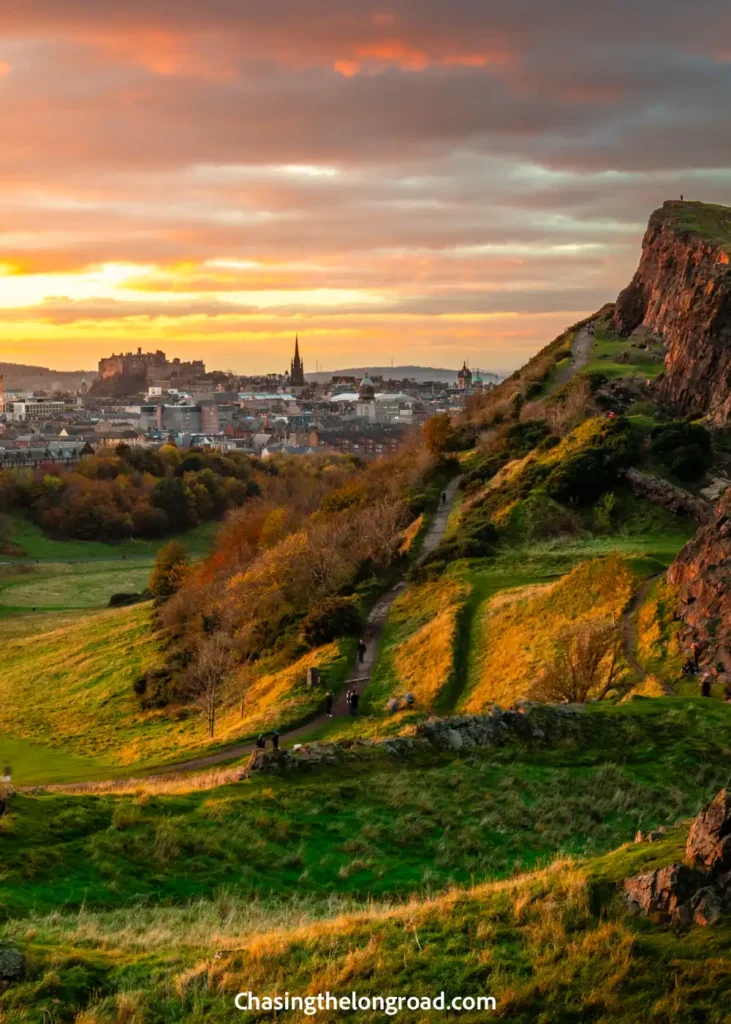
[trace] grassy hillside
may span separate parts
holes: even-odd
[[[318,709],[323,697],[305,686],[308,665],[318,663],[330,685],[337,686],[343,681],[353,658],[352,641],[342,641],[319,648],[290,665],[261,664],[247,695],[243,719],[240,715],[236,693],[232,691],[230,705],[222,712],[213,745],[207,737],[204,722],[194,708],[175,706],[144,711],[132,688],[135,679],[164,662],[159,642],[151,628],[151,606],[147,604],[77,620],[39,636],[32,633],[9,639],[5,646],[4,670],[0,679],[0,733],[77,757],[78,778],[92,778],[111,773],[114,766],[156,765],[188,756],[203,748],[255,734],[262,729],[295,723]],[[16,757],[13,770],[17,783],[37,781],[42,772],[31,756]],[[54,773],[45,775],[42,781],[63,781]],[[72,774],[70,762],[63,778]],[[4,756],[0,740],[0,758]]]
[[[478,640],[474,652],[473,671],[461,704],[468,713],[478,713],[493,703],[507,706],[518,698],[527,696],[541,669],[552,658],[557,639],[568,625],[617,620],[637,585],[637,578],[626,561],[615,557],[584,562],[556,584],[523,588],[501,594],[486,602],[481,615]]]
[[[671,829],[661,842],[611,849],[631,840],[635,832],[688,817],[727,780],[729,708],[717,702],[662,699],[588,709],[582,744],[546,749],[513,748],[396,760],[367,751],[344,770],[323,768],[298,779],[261,778],[233,786],[164,797],[151,786],[129,796],[20,796],[3,823],[5,939],[18,943],[28,956],[28,978],[0,997],[0,1006],[11,1020],[77,1020],[105,1022],[234,1019],[230,996],[241,988],[268,994],[285,985],[293,993],[340,990],[385,993],[437,992],[453,985],[452,994],[492,993],[511,1020],[575,1021],[600,1009],[604,1019],[636,1021],[641,1009],[664,1008],[658,1020],[686,1021],[677,985],[692,985],[694,1012],[712,1007],[730,982],[720,965],[730,937],[727,924],[679,936],[624,917],[614,899],[614,880],[681,856],[686,829]]]
[[[419,710],[439,710],[455,683],[457,633],[459,617],[471,593],[471,586],[463,572],[456,575],[448,575],[435,582],[410,587],[395,602],[390,612],[375,673],[364,696],[363,709],[366,713],[384,714],[389,697],[398,698],[409,692],[413,695]]]

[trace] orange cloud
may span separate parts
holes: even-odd
[[[336,61],[333,66],[336,71],[349,78],[361,73],[377,71],[387,67],[396,67],[404,71],[419,72],[431,67],[457,67],[480,68],[488,66],[506,66],[513,62],[515,54],[507,47],[499,46],[486,50],[463,52],[429,53],[404,41],[392,38],[357,46],[353,55]]]

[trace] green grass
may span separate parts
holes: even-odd
[[[0,732],[0,767],[7,765],[11,766],[14,785],[22,786],[39,785],[52,779],[57,783],[73,782],[79,779],[91,780],[102,779],[109,776],[109,767],[92,758],[88,758],[43,746]]]
[[[587,708],[577,739],[542,749],[510,748],[395,760],[371,751],[356,756],[347,768],[323,768],[293,779],[258,778],[247,783],[175,795],[17,796],[0,826],[3,847],[2,940],[21,946],[28,959],[27,978],[0,995],[0,1006],[10,1021],[185,1022],[237,1019],[231,1003],[235,991],[339,992],[495,994],[502,1014],[521,1023],[659,1019],[669,1024],[722,1023],[731,989],[729,921],[680,934],[626,918],[615,895],[621,878],[682,858],[687,825],[679,825],[727,782],[731,709],[719,702],[658,699]],[[670,829],[661,842],[632,844],[633,833],[663,825]],[[405,1020],[425,1020],[424,1014],[402,1014]]]
[[[589,353],[589,359],[584,372],[598,371],[612,379],[633,376],[652,379],[660,374],[664,368],[664,357],[660,352],[639,348],[637,342],[616,336],[605,322],[596,324],[594,340]],[[630,358],[630,362],[618,361],[620,356]]]
[[[668,207],[662,207],[652,215],[652,220],[669,225],[681,233],[694,235],[720,246],[731,253],[731,208],[721,205],[687,201]]]
[[[154,540],[134,539],[112,542],[73,540],[56,540],[50,537],[38,526],[20,513],[7,516],[10,526],[8,540],[18,550],[18,554],[0,560],[9,561],[32,559],[56,563],[70,560],[126,558],[153,558],[159,548],[174,539],[181,541],[193,557],[206,553],[220,524],[216,522],[206,522],[183,534]]]
[[[154,563],[152,559],[136,559],[132,561],[97,561],[89,563],[44,563],[37,565],[0,566],[0,615],[7,615],[14,612],[35,610],[46,611],[100,609],[107,607],[110,597],[116,593],[140,593],[146,589]]]

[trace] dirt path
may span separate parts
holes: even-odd
[[[352,675],[335,701],[333,714],[339,717],[345,716],[348,710],[345,697],[346,689],[350,686],[356,688],[361,695],[368,686],[376,666],[380,641],[391,605],[406,585],[406,580],[402,579],[379,599],[370,611],[362,636],[367,648],[362,662],[356,660]],[[149,778],[203,768],[248,755],[254,748],[254,744],[248,741],[223,748],[212,754],[164,766],[151,773],[145,773],[145,777]],[[419,564],[437,547],[446,530],[461,477],[455,477],[446,488],[446,501],[440,504],[424,538],[418,560]],[[315,727],[328,721],[327,716],[323,713],[301,726],[282,734],[280,740],[281,745],[295,741],[308,733]],[[122,783],[127,779],[113,780]],[[72,785],[67,788],[77,788]]]
[[[594,337],[586,326],[577,331],[572,344],[572,361],[560,370],[551,384],[548,390],[549,395],[554,393],[587,365]]]
[[[622,617],[621,626],[624,655],[629,665],[638,675],[641,681],[646,679],[648,674],[636,658],[634,653],[636,645],[636,625],[633,617],[643,603],[659,574],[654,574],[646,580],[634,595],[627,609]]]

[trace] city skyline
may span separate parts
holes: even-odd
[[[209,366],[255,374],[289,366],[294,334],[307,338],[307,365],[339,369],[363,363],[459,367],[463,360],[499,372],[513,370],[566,326],[615,298],[635,269],[647,216],[668,197],[731,203],[727,101],[731,91],[730,10],[721,0],[707,0],[700,13],[676,0],[619,0],[609,9],[594,9],[573,0],[554,5],[456,0],[451,4],[317,0],[306,8],[292,0],[266,5],[226,0],[132,3],[33,0],[4,13],[0,33],[0,104],[4,126],[0,155],[0,353],[7,362],[86,370],[111,351],[163,348],[183,360],[203,358]]]

